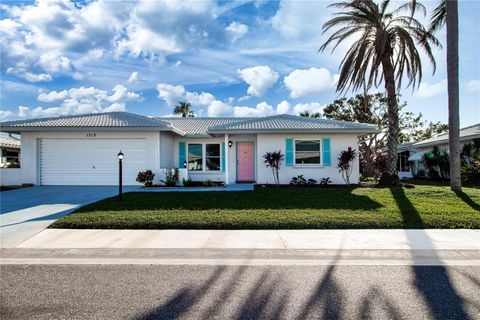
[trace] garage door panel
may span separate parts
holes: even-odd
[[[129,185],[139,184],[135,181],[138,172],[146,169],[146,139],[42,139],[40,149],[40,172],[42,185],[114,185],[118,184],[118,160],[117,155],[120,150],[125,154],[123,165],[123,176],[124,184]]]

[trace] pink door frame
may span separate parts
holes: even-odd
[[[254,146],[254,142],[237,142],[236,147],[236,182],[251,182],[255,181],[255,175]]]

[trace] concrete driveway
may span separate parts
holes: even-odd
[[[0,247],[5,248],[13,247],[39,232],[43,230],[56,220],[82,206],[118,194],[118,188],[114,186],[43,186],[37,187],[19,189],[2,192],[0,194]],[[139,188],[137,187],[124,187],[125,192]]]

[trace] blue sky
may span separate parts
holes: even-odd
[[[326,38],[321,32],[321,27],[332,15],[332,10],[326,8],[330,1],[189,1],[93,1],[71,2],[66,1],[2,1],[0,9],[1,76],[0,119],[4,120],[122,110],[147,115],[170,115],[176,100],[187,100],[193,103],[195,114],[205,116],[260,116],[281,113],[298,113],[305,110],[320,111],[337,97],[334,86],[339,64],[348,44],[341,46],[332,54],[328,51],[318,54],[317,50]],[[465,126],[480,122],[480,33],[477,25],[480,20],[480,1],[459,1],[460,33],[460,59],[461,125]],[[425,61],[423,80],[420,89],[402,88],[402,98],[408,102],[408,110],[422,113],[426,120],[447,122],[445,48],[435,50],[438,71],[432,76],[432,68]],[[430,13],[436,1],[423,1]],[[436,35],[444,44],[445,30]]]

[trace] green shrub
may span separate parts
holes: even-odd
[[[187,179],[183,178],[182,182],[184,187],[191,187],[193,184],[191,179],[189,178]]]
[[[147,171],[139,172],[137,176],[136,181],[142,183],[147,187],[149,187],[153,185],[153,182],[155,175],[151,170],[145,170]]]
[[[466,161],[462,164],[461,171],[461,176],[464,183],[469,185],[480,186],[480,151],[478,151],[470,161]]]
[[[202,183],[203,186],[206,187],[210,187],[214,185],[212,184],[214,184],[212,180],[208,179],[206,181],[205,179]]]
[[[177,185],[179,177],[179,170],[178,168],[174,168],[172,169],[167,169],[165,173],[165,180],[160,180],[168,187],[174,187]]]

